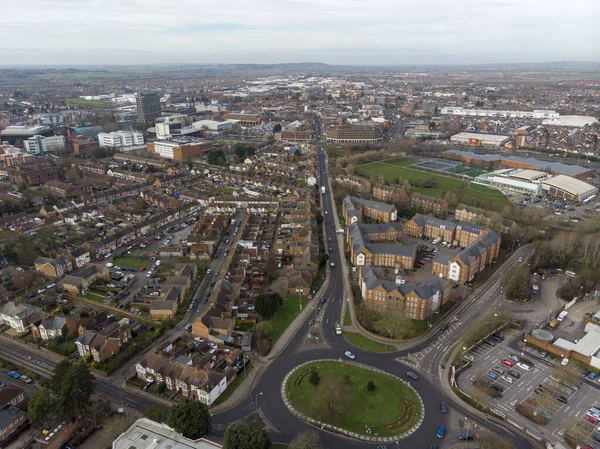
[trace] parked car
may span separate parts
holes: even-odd
[[[509,370],[507,374],[516,379],[518,379],[520,378],[520,374],[517,372],[513,370]]]
[[[506,358],[516,363],[518,363],[520,360],[520,358],[512,354],[511,354],[506,357]]]
[[[496,366],[497,367],[492,368],[493,371],[501,375],[505,374],[506,371],[500,367]]]
[[[503,393],[504,389],[505,388],[501,386],[496,384],[492,384],[491,387],[492,388],[501,393]]]
[[[588,376],[589,379],[594,380],[598,377],[598,374],[594,372],[591,372]]]
[[[16,371],[10,371],[9,373],[8,371],[8,376],[13,378],[15,379],[19,379],[21,376],[21,374]]]
[[[473,435],[469,433],[459,433],[458,435],[458,439],[464,441],[473,441]]]
[[[516,366],[526,371],[529,371],[530,369],[529,365],[522,363],[517,363]]]
[[[559,402],[566,404],[568,403],[568,398],[563,395],[557,395],[556,398]]]
[[[512,368],[514,365],[513,361],[506,359],[504,359],[500,362],[507,366]]]
[[[541,359],[542,358],[546,358],[548,355],[548,353],[544,351],[543,350],[540,354]]]
[[[489,371],[485,373],[487,376],[495,380],[498,378],[498,375],[495,373],[491,371]]]

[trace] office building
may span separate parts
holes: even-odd
[[[160,94],[157,92],[139,92],[137,96],[137,105],[139,120],[145,122],[154,122],[155,119],[161,116]]]
[[[106,133],[98,133],[98,138],[99,146],[119,149],[129,147],[143,145],[144,143],[144,137],[142,133],[134,131],[125,131],[121,130],[116,132]]]
[[[134,424],[116,439],[112,444],[112,449],[174,449],[217,449],[222,448],[222,446],[204,438],[193,440],[185,437],[166,425],[144,418],[137,420]]]
[[[27,153],[34,155],[39,155],[47,152],[60,151],[66,149],[66,140],[64,136],[55,136],[47,137],[40,135],[36,135],[23,141],[24,148]]]
[[[147,144],[147,151],[151,153],[155,153],[161,157],[178,161],[185,161],[197,157],[214,149],[214,145],[210,142],[195,140],[194,139],[181,137],[181,138],[169,140],[160,140]]]
[[[382,141],[383,135],[381,129],[375,127],[358,125],[354,126],[350,125],[339,125],[326,129],[326,139],[331,142],[338,143],[373,143]]]

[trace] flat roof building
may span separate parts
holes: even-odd
[[[455,135],[451,136],[450,141],[456,143],[460,143],[472,145],[495,146],[501,146],[510,140],[510,136],[478,133],[462,132]]]
[[[598,188],[581,180],[571,177],[563,175],[558,175],[542,180],[542,185],[544,190],[547,190],[549,195],[565,199],[571,201],[581,201],[598,193]]]
[[[373,143],[382,141],[382,130],[376,127],[357,125],[358,126],[346,125],[339,125],[326,129],[326,137],[327,141],[338,143]]]
[[[147,151],[151,153],[155,153],[164,158],[171,159],[178,161],[183,161],[197,157],[214,149],[214,145],[211,142],[196,140],[190,138],[180,137],[179,139],[165,140],[158,140],[147,144]]]
[[[478,117],[517,118],[551,119],[555,119],[559,117],[559,113],[553,110],[516,111],[503,110],[470,109],[459,107],[449,106],[441,108],[440,113],[444,115],[474,116]]]
[[[16,143],[37,135],[44,136],[52,136],[53,134],[52,130],[46,126],[16,126],[8,126],[0,132],[0,141],[13,145]]]

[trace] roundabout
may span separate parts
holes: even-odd
[[[376,369],[351,362],[347,362],[330,359],[321,359],[298,366],[285,377],[281,391],[283,400],[289,410],[299,418],[309,423],[327,430],[362,440],[386,442],[395,441],[406,437],[415,431],[423,421],[424,411],[422,400],[414,388],[400,378]]]

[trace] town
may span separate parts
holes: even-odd
[[[152,81],[134,69],[85,70],[0,68],[0,246],[0,448],[115,448],[169,447],[280,448],[388,447],[551,448],[600,447],[600,280],[599,197],[600,65],[591,72],[565,66],[541,82],[534,67],[507,81],[501,67],[485,71],[341,70],[336,76],[309,67],[300,74],[281,66],[277,74],[223,66],[219,76],[157,70]]]

